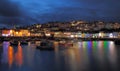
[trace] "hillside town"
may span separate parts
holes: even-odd
[[[105,37],[118,38],[120,34],[120,24],[116,22],[105,22],[97,21],[93,22],[79,21],[74,21],[70,22],[51,22],[44,24],[37,24],[21,27],[23,26],[19,27],[14,27],[10,29],[6,28],[1,28],[0,31],[0,36],[3,37],[8,37],[6,36],[13,37],[11,36],[17,37],[32,36],[48,36],[48,37],[52,35],[54,35],[54,37],[77,37],[88,38],[88,37],[92,38]]]

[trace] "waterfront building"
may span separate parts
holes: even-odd
[[[16,36],[14,37],[20,36],[21,37],[26,36],[30,36],[30,32],[28,30],[24,29],[17,29],[19,30],[13,29],[3,29],[2,32],[2,36],[7,36],[5,37],[10,36]]]
[[[8,29],[3,29],[2,32],[2,36],[13,36],[10,34],[10,30]]]
[[[24,29],[19,29],[21,30],[11,30],[11,34],[14,36],[22,36],[20,37],[26,36],[30,36],[30,32],[28,30]]]

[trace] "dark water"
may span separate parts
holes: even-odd
[[[60,46],[62,48],[60,48],[56,41],[55,44],[56,47],[54,51],[41,51],[37,49],[36,50],[35,44],[24,45],[18,46],[10,47],[8,42],[4,42],[3,44],[4,45],[0,47],[0,71],[120,71],[120,46],[116,46],[113,41],[86,41],[82,42],[74,42],[72,47],[66,43],[65,45]],[[64,48],[67,47],[69,48]]]

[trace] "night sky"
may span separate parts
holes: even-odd
[[[38,23],[44,23],[54,21],[66,21],[79,20],[92,21],[96,20],[103,21],[119,21],[120,19],[120,0],[0,0],[0,27],[8,26],[19,25],[26,25]]]

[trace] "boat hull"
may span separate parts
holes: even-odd
[[[117,45],[120,45],[120,40],[116,40],[114,43]]]
[[[44,50],[54,50],[54,48],[52,47],[43,47],[37,46],[37,49]]]

